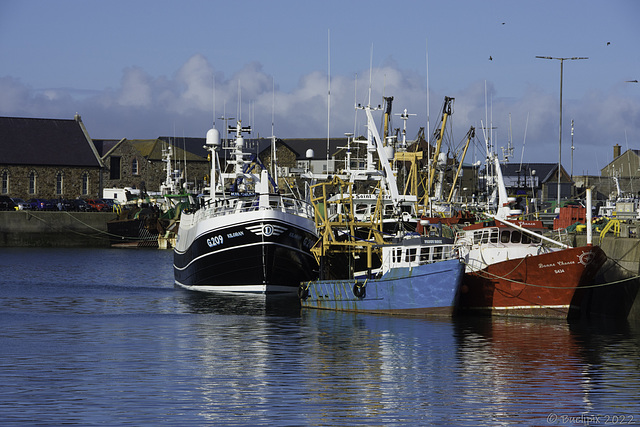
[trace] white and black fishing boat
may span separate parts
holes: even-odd
[[[211,153],[210,194],[201,198],[198,209],[182,212],[174,255],[174,275],[176,284],[191,290],[261,293],[296,292],[300,282],[315,279],[318,272],[317,263],[309,250],[317,240],[312,205],[298,197],[285,197],[278,192],[277,177],[272,177],[256,156],[251,159],[244,149],[243,132],[250,132],[250,127],[242,127],[240,119],[235,128],[235,140],[230,148],[232,152],[226,164],[234,166],[232,173],[220,172],[220,133],[214,128],[207,132],[206,144]],[[260,173],[254,172],[255,166],[260,166]]]

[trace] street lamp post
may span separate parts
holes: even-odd
[[[560,207],[560,191],[561,187],[560,183],[561,175],[561,154],[562,132],[562,100],[563,78],[563,64],[564,60],[575,60],[588,59],[588,57],[570,57],[564,58],[544,56],[536,56],[536,58],[545,59],[560,60],[560,101],[559,124],[559,150],[558,171],[557,194],[557,209],[561,208]]]

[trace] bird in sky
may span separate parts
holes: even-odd
[[[625,82],[635,83],[638,83],[638,80],[630,80],[628,81]]]
[[[606,44],[608,47],[611,43],[612,42],[607,42]]]
[[[493,60],[492,56],[489,56],[489,60],[492,61]]]

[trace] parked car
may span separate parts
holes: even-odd
[[[74,205],[71,200],[65,199],[55,199],[57,200],[52,200],[52,201],[56,207],[57,210],[64,211],[70,211],[74,210]]]
[[[0,196],[0,209],[1,211],[5,211],[16,210],[17,208],[16,204],[13,201],[9,196]]]
[[[72,206],[71,210],[75,211],[84,212],[94,211],[95,209],[88,204],[85,200],[81,199],[75,199],[70,201],[72,205]]]
[[[28,202],[30,205],[32,210],[52,210],[57,209],[52,202],[46,199],[35,198],[31,198]]]
[[[97,211],[108,211],[109,207],[98,199],[86,199],[85,201],[93,208]]]
[[[114,205],[118,203],[117,202],[115,199],[111,198],[101,198],[103,199],[98,199],[98,200],[108,206],[106,210],[111,211],[113,211]]]
[[[31,205],[22,199],[20,198],[11,198],[12,202],[13,201],[17,208],[17,210],[29,210],[31,209]]]

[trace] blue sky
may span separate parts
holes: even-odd
[[[408,136],[412,139],[427,122],[427,50],[430,122],[433,129],[444,95],[454,97],[453,140],[461,141],[470,125],[480,130],[487,116],[494,127],[493,142],[497,147],[506,146],[511,133],[514,150],[512,161],[557,162],[558,152],[560,61],[534,58],[540,56],[590,58],[564,62],[563,99],[563,165],[570,170],[570,122],[575,120],[574,174],[597,174],[613,157],[613,144],[632,149],[640,149],[640,85],[625,81],[640,79],[640,2],[632,0],[584,1],[541,0],[533,1],[322,1],[159,1],[1,0],[0,5],[0,116],[71,118],[79,112],[93,138],[154,138],[158,136],[204,136],[212,121],[214,75],[216,116],[241,117],[262,136],[271,136],[272,113],[277,137],[327,137],[327,72],[331,74],[331,100],[330,133],[336,137],[352,131],[363,133],[362,115],[355,117],[354,102],[366,103],[371,63],[373,105],[381,103],[381,95],[394,96],[394,113],[407,109],[417,115],[408,121]],[[472,156],[483,157],[480,148]],[[393,127],[403,124],[396,118]]]

